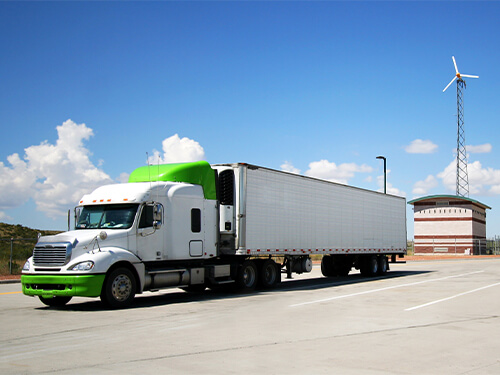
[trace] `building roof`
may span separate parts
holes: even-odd
[[[446,199],[461,200],[465,202],[473,203],[479,206],[484,209],[490,209],[492,208],[476,200],[466,197],[459,196],[453,195],[430,195],[432,196],[427,196],[414,199],[410,201],[408,201],[408,205],[409,204],[415,205],[413,204],[418,203],[429,201],[429,202],[434,201]]]

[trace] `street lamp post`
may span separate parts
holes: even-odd
[[[387,180],[386,163],[386,157],[382,156],[378,156],[375,158],[379,159],[383,159],[384,163],[384,194],[386,194]]]

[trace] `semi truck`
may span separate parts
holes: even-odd
[[[326,277],[346,276],[354,267],[367,276],[384,275],[389,269],[389,262],[406,254],[406,199],[400,197],[244,163],[210,165],[207,161],[143,166],[136,169],[130,174],[128,183],[105,185],[82,197],[75,209],[75,229],[60,234],[40,237],[22,271],[22,290],[25,295],[36,296],[47,306],[63,306],[74,296],[98,297],[111,308],[121,308],[130,304],[136,294],[177,286],[191,292],[222,286],[251,290],[257,287],[270,288],[281,282],[282,274],[289,278],[294,274],[312,271],[312,257],[321,261],[321,272]]]

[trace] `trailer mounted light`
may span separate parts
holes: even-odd
[[[71,271],[88,271],[94,268],[94,262],[92,261],[83,261],[85,262],[81,262],[68,269]]]

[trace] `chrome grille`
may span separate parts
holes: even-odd
[[[33,255],[33,259],[34,265],[39,266],[62,266],[68,263],[71,257],[72,245],[69,243],[56,243],[50,244],[42,243],[36,245],[34,249]]]

